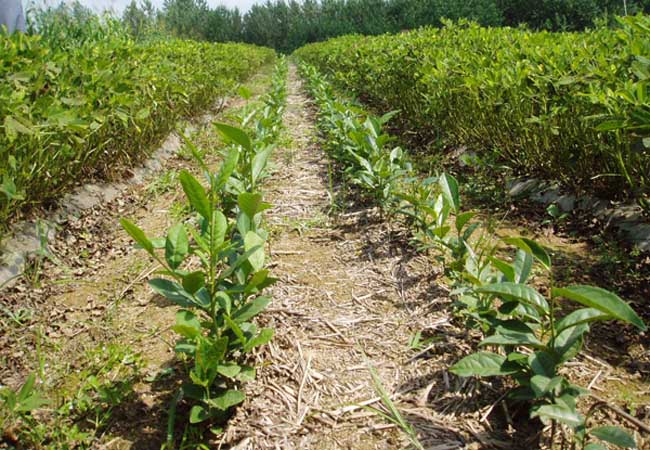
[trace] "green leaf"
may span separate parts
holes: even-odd
[[[575,285],[563,288],[554,288],[551,294],[555,297],[563,297],[574,301],[588,307],[596,309],[622,321],[633,324],[642,331],[646,331],[647,328],[645,324],[628,304],[615,294],[604,289],[593,286],[581,285]]]
[[[210,415],[208,411],[204,406],[200,405],[195,405],[191,408],[190,415],[190,423],[194,424],[202,422],[210,418]]]
[[[586,445],[583,450],[609,450],[606,446],[599,443],[590,443]]]
[[[212,218],[210,223],[211,229],[210,233],[211,247],[211,253],[216,254],[220,246],[225,242],[226,234],[228,230],[228,224],[227,220],[225,216],[222,212],[217,210],[218,211],[213,211]]]
[[[539,417],[543,419],[554,420],[568,425],[575,428],[584,424],[584,420],[580,414],[575,409],[573,410],[565,406],[555,405],[542,405],[532,412],[531,417]]]
[[[513,245],[535,257],[547,270],[551,270],[551,258],[543,247],[533,240],[521,237],[512,237],[508,238],[504,238],[503,241],[508,244]]]
[[[623,128],[625,127],[625,122],[624,120],[616,119],[611,119],[613,120],[608,120],[603,122],[599,124],[595,127],[597,131],[611,131]]]
[[[459,214],[456,217],[455,224],[457,232],[460,233],[460,232],[463,228],[476,214],[473,212],[467,212]]]
[[[549,378],[545,376],[541,375],[534,375],[530,380],[530,385],[536,396],[538,398],[542,397],[553,390],[562,383],[564,377],[558,376],[553,378]]]
[[[511,282],[515,282],[516,273],[515,272],[515,268],[511,265],[506,262],[499,259],[495,257],[489,256],[491,257],[487,257],[494,267],[502,273],[507,281]]]
[[[235,170],[239,159],[240,153],[239,149],[235,148],[231,148],[228,153],[224,159],[215,181],[215,185],[216,189],[220,190],[224,187]]]
[[[253,180],[257,181],[267,164],[267,162],[272,150],[272,146],[258,152],[253,159],[252,166],[252,174]]]
[[[241,323],[247,321],[255,316],[261,312],[267,307],[271,300],[271,298],[267,296],[259,296],[239,309],[232,315],[232,319],[237,323]]]
[[[582,347],[584,334],[589,331],[589,326],[585,323],[572,327],[566,329],[557,335],[554,342],[553,347],[560,358],[560,362],[565,362],[577,355]]]
[[[18,393],[16,399],[18,402],[22,402],[26,400],[31,394],[35,384],[36,378],[35,373],[30,373],[27,378],[25,382]]]
[[[181,223],[178,224],[169,229],[166,240],[165,249],[165,258],[167,262],[172,269],[177,269],[182,263],[189,250],[189,243],[186,231],[184,225]]]
[[[515,272],[515,278],[513,281],[517,283],[523,284],[527,281],[531,271],[532,270],[533,256],[529,253],[520,249],[518,249],[515,256],[515,260],[513,265]]]
[[[232,363],[227,363],[225,364],[221,364],[217,366],[217,372],[222,375],[228,378],[234,378],[241,372],[241,368],[238,364]]]
[[[238,204],[241,211],[251,220],[253,220],[255,216],[261,209],[263,203],[262,200],[262,195],[258,193],[252,193],[244,192],[238,195]]]
[[[177,333],[186,338],[191,339],[201,334],[201,324],[195,314],[188,310],[181,310],[176,313],[176,324],[171,328]]]
[[[194,295],[200,289],[205,285],[205,277],[204,273],[199,271],[195,271],[183,276],[182,281],[182,285],[185,290],[190,294]]]
[[[444,172],[439,179],[439,183],[442,190],[443,195],[448,204],[455,213],[458,213],[460,206],[460,200],[458,183],[456,179],[452,176]]]
[[[545,351],[541,351],[531,354],[528,358],[528,362],[534,374],[538,375],[542,375],[553,379],[556,375],[556,360],[553,355]]]
[[[17,137],[19,133],[23,134],[32,135],[33,133],[32,129],[22,123],[18,120],[11,116],[6,116],[4,122],[5,133],[9,141],[9,142],[13,142]]]
[[[233,406],[237,405],[245,400],[245,396],[243,392],[236,390],[228,390],[212,398],[207,402],[210,406],[218,409],[224,411]]]
[[[120,224],[124,229],[135,241],[138,244],[150,254],[154,256],[154,247],[152,243],[146,236],[143,230],[125,218],[120,219]]]
[[[175,282],[165,279],[157,278],[149,280],[149,284],[154,291],[155,292],[172,301],[178,305],[184,307],[188,307],[193,305],[193,299],[191,295],[184,290],[182,286]]]
[[[476,289],[476,292],[493,294],[508,299],[516,299],[534,307],[544,314],[549,314],[549,307],[547,301],[541,294],[531,287],[522,284],[507,282],[503,282],[501,283],[495,283],[480,287]]]
[[[590,430],[589,435],[594,436],[601,440],[618,446],[624,448],[637,448],[635,439],[625,430],[621,428],[613,426],[602,426]]]
[[[243,365],[245,366],[241,366],[241,371],[237,377],[238,380],[245,382],[250,382],[255,380],[256,374],[256,370],[254,367]]]
[[[245,251],[249,251],[256,249],[248,258],[248,262],[252,265],[254,271],[259,271],[264,267],[265,257],[265,252],[264,245],[265,241],[257,233],[250,231],[244,236],[244,247]]]
[[[523,324],[520,324],[529,329],[525,331],[502,325],[497,326],[494,334],[484,339],[480,344],[480,346],[491,345],[519,345],[530,346],[536,348],[544,346],[535,335],[532,329],[529,328]]]
[[[581,324],[599,320],[605,320],[612,317],[599,310],[592,308],[582,308],[572,312],[556,322],[555,326],[556,334],[558,334],[568,328],[576,326]]]
[[[477,352],[464,358],[452,366],[449,371],[461,377],[476,376],[486,377],[491,376],[506,375],[518,372],[515,368],[503,367],[507,357],[489,352]]]
[[[222,136],[228,141],[237,144],[241,146],[248,151],[253,151],[252,143],[249,137],[245,131],[239,128],[231,126],[226,124],[220,123],[215,123],[214,125]]]
[[[229,317],[231,313],[232,301],[230,297],[227,293],[220,291],[215,294],[215,298],[221,310],[225,312]]]
[[[273,329],[267,328],[262,329],[258,335],[251,339],[244,345],[243,350],[244,352],[248,352],[254,348],[265,344],[269,342],[272,338],[274,334]]]
[[[190,173],[185,170],[182,170],[179,176],[180,181],[184,191],[192,207],[203,217],[207,220],[210,220],[211,216],[211,207],[204,188]]]

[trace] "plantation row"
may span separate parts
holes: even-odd
[[[458,182],[448,174],[421,179],[412,168],[408,155],[402,148],[390,146],[392,138],[383,128],[394,114],[376,117],[362,112],[356,107],[337,98],[331,85],[313,66],[303,65],[300,70],[319,109],[318,125],[323,135],[323,146],[335,163],[344,183],[354,185],[363,197],[375,203],[389,220],[402,220],[411,230],[420,248],[436,250],[452,285],[452,296],[455,301],[454,315],[483,336],[476,351],[454,364],[449,370],[458,376],[507,377],[512,380],[509,399],[529,403],[530,417],[538,417],[545,422],[556,422],[573,431],[573,439],[581,448],[595,450],[607,448],[599,442],[608,442],[626,448],[636,447],[633,437],[623,429],[606,425],[593,427],[577,408],[578,397],[589,394],[588,390],[573,384],[564,374],[563,367],[581,351],[584,338],[593,322],[615,320],[631,324],[643,331],[647,327],[629,305],[613,293],[597,287],[584,285],[556,286],[553,282],[551,257],[536,241],[520,237],[500,239],[489,234],[485,225],[475,220],[475,213],[462,211]],[[579,308],[566,314],[566,300]],[[541,268],[541,275],[532,279],[535,263]],[[542,295],[533,285],[543,285],[547,296]]]
[[[187,141],[208,185],[207,189],[186,170],[178,176],[194,214],[191,218],[170,228],[164,238],[150,239],[137,226],[125,219],[120,222],[130,236],[164,268],[158,273],[165,276],[148,281],[153,290],[180,307],[173,330],[181,336],[174,349],[181,359],[188,362],[186,379],[170,408],[167,447],[175,449],[173,433],[177,405],[182,402],[190,403],[189,422],[193,424],[208,421],[213,424],[227,419],[229,408],[242,402],[245,397],[238,384],[255,378],[255,367],[247,365],[247,353],[271,340],[274,330],[267,328],[259,330],[251,320],[266,308],[271,299],[262,292],[276,281],[265,267],[266,263],[265,245],[268,235],[262,215],[271,205],[263,201],[260,184],[267,175],[266,166],[281,130],[286,94],[287,63],[283,58],[277,65],[273,76],[271,91],[264,97],[262,106],[251,111],[246,108],[239,117],[241,128],[219,123],[214,125],[229,146],[223,155],[223,161],[218,172],[212,172],[203,160],[201,151]]]
[[[399,35],[386,35],[375,37],[348,36],[306,46],[296,51],[297,58],[315,66],[335,82],[379,110],[399,110],[399,119],[406,132],[443,147],[464,145],[477,152],[483,160],[504,162],[520,173],[561,181],[567,185],[614,198],[633,198],[650,212],[650,17],[639,16],[622,19],[619,29],[602,27],[582,33],[553,33],[504,28],[484,28],[468,22],[448,23],[441,29],[423,29]]]
[[[233,86],[253,73],[262,65],[273,61],[275,55],[272,50],[241,44],[210,44],[176,40],[146,44],[136,44],[127,38],[111,36],[58,50],[39,37],[17,34],[12,36],[0,35],[0,204],[0,223],[6,224],[22,207],[47,202],[81,181],[99,175],[109,175],[120,167],[142,159],[175,127],[178,120],[196,113],[227,94]]]
[[[190,139],[184,136],[187,153],[192,155],[200,176],[196,177],[186,170],[180,172],[178,179],[187,199],[187,207],[181,218],[160,237],[148,237],[142,229],[127,219],[120,220],[124,229],[159,266],[149,284],[152,289],[179,307],[172,330],[179,335],[175,348],[180,385],[169,408],[165,449],[181,448],[189,430],[198,436],[215,429],[229,417],[229,408],[245,400],[241,384],[256,377],[256,368],[250,365],[250,352],[269,341],[273,335],[273,329],[259,329],[252,321],[271,300],[262,292],[276,280],[269,275],[265,245],[268,235],[262,213],[271,206],[263,201],[260,185],[267,175],[267,163],[282,129],[282,118],[286,101],[286,60],[277,61],[269,91],[259,101],[247,103],[233,119],[240,127],[219,123],[213,124],[225,144],[218,149],[197,147]],[[109,382],[94,375],[69,394],[64,384],[75,378],[66,364],[61,386],[44,377],[42,366],[39,375],[32,372],[19,390],[0,385],[0,428],[8,442],[18,442],[26,448],[94,448],[116,419],[111,413],[117,406],[132,407],[124,402],[131,391],[137,372],[135,358],[122,343],[101,344],[102,358],[126,349],[129,356],[117,356],[105,370],[112,373]],[[222,160],[216,172],[206,161],[221,154]],[[132,370],[133,374],[126,380],[123,374]],[[241,90],[242,95],[249,96],[246,90]]]

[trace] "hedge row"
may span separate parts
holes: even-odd
[[[210,44],[179,40],[141,44],[117,37],[55,51],[40,37],[16,34],[11,36],[0,35],[0,182],[0,224],[5,224],[24,207],[53,199],[75,184],[92,177],[109,175],[115,168],[144,159],[173,128],[180,118],[190,116],[209,106],[265,63],[270,63],[275,57],[273,50],[242,44]]]
[[[375,37],[348,36],[305,46],[296,52],[297,56],[329,75],[341,86],[357,94],[361,99],[382,110],[399,110],[403,127],[426,141],[444,144],[430,147],[429,151],[463,145],[515,168],[517,172],[561,181],[572,186],[616,198],[634,198],[650,211],[650,17],[640,16],[622,20],[619,29],[599,28],[582,33],[551,33],[508,28],[485,28],[469,22],[447,23],[443,29],[424,29],[399,35],[386,35]]]

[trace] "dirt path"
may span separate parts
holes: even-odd
[[[400,448],[405,444],[404,435],[376,414],[357,405],[381,406],[368,367],[376,368],[385,388],[398,403],[411,402],[400,408],[418,426],[424,441],[431,441],[442,448],[460,448],[462,439],[448,420],[416,405],[417,398],[427,400],[421,388],[435,389],[439,376],[432,369],[432,360],[426,362],[426,370],[419,360],[408,361],[414,353],[407,345],[410,336],[418,330],[444,329],[448,324],[445,315],[431,310],[442,309],[444,292],[435,286],[436,272],[427,260],[416,256],[399,235],[392,235],[375,217],[372,210],[362,210],[342,215],[335,221],[327,216],[330,203],[327,158],[314,142],[315,132],[308,101],[293,67],[289,79],[289,95],[285,123],[293,144],[275,153],[276,171],[267,188],[269,199],[274,206],[268,217],[273,236],[271,243],[273,273],[281,279],[273,289],[273,305],[264,318],[276,328],[276,336],[260,358],[261,369],[257,381],[246,386],[249,400],[230,423],[226,440],[240,449],[278,448],[353,449]]]

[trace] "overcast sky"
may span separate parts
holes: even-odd
[[[119,13],[121,13],[125,6],[131,2],[131,0],[80,0],[81,3],[95,9],[98,13],[106,9],[112,9]],[[261,0],[206,0],[208,4],[212,7],[219,5],[224,5],[232,8],[237,7],[243,12],[247,12],[251,5],[264,2]],[[164,0],[151,0],[155,7],[159,8],[162,7]],[[45,3],[50,4],[57,4],[61,2],[58,0],[46,0]],[[45,0],[37,0],[32,3],[43,3]]]

